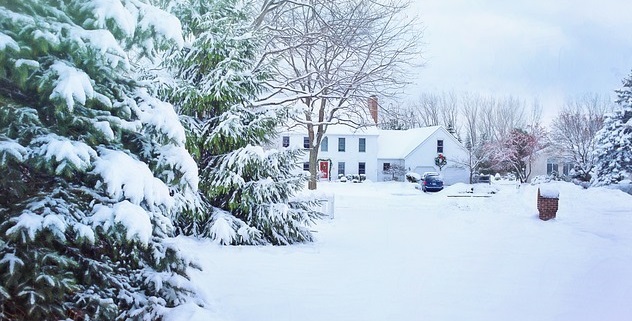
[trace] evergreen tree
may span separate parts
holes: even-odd
[[[171,216],[191,206],[197,191],[197,167],[185,148],[185,132],[172,106],[153,97],[133,73],[133,57],[149,57],[163,47],[183,44],[179,22],[175,17],[141,1],[37,0],[0,0],[0,190],[0,320],[158,320],[170,308],[192,300],[192,291],[185,272],[190,263],[178,253],[176,248],[163,240],[172,229]]]
[[[196,159],[201,173],[200,195],[202,207],[178,217],[177,224],[183,234],[208,236],[221,244],[288,244],[313,240],[309,227],[321,214],[313,210],[314,200],[297,200],[296,193],[304,187],[307,177],[293,173],[302,150],[266,150],[261,146],[268,146],[274,137],[280,117],[278,111],[269,107],[257,106],[257,98],[265,89],[263,84],[269,75],[264,67],[257,65],[257,57],[261,56],[262,35],[251,28],[252,4],[237,0],[198,1],[192,0],[172,4],[171,11],[187,22],[185,32],[192,43],[166,61],[178,81],[172,89],[166,91],[169,98],[178,108],[188,129],[188,147]]]
[[[614,184],[625,179],[629,179],[632,174],[632,74],[623,80],[623,88],[616,91],[618,97],[617,102],[619,108],[612,113],[605,116],[603,128],[595,135],[596,145],[595,155],[597,159],[594,171],[594,176],[593,185],[599,186],[602,185]]]

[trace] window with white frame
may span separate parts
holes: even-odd
[[[304,162],[303,165],[303,170],[305,171],[309,171],[310,168],[309,163],[310,162]]]
[[[290,137],[288,136],[283,136],[282,139],[282,146],[285,147],[289,147],[290,141]]]
[[[358,174],[360,174],[361,175],[366,174],[366,163],[364,162],[359,162],[358,165]]]

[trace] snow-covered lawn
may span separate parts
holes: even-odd
[[[241,321],[414,320],[610,320],[632,320],[632,196],[619,191],[600,188],[585,190],[567,183],[554,183],[560,192],[559,211],[555,220],[544,222],[537,218],[535,186],[498,185],[499,192],[488,198],[449,198],[464,186],[452,186],[439,193],[424,194],[407,183],[320,183],[319,190],[335,194],[335,219],[322,221],[315,226],[317,241],[311,244],[281,247],[225,247],[186,238],[177,239],[182,249],[198,259],[204,271],[192,271],[193,280],[200,288],[214,314],[225,320]],[[196,317],[181,313],[187,321]]]

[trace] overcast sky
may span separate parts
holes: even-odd
[[[463,91],[500,95],[511,94],[530,100],[534,97],[540,98],[544,108],[550,110],[569,96],[593,92],[607,94],[620,87],[621,79],[628,75],[632,69],[632,0],[414,0],[413,9],[417,11],[425,28],[424,36],[425,66],[419,71],[417,84],[411,87],[409,94],[416,97],[418,92]]]

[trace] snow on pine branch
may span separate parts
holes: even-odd
[[[58,77],[54,84],[53,90],[49,98],[52,100],[56,100],[60,99],[65,101],[69,111],[73,111],[75,100],[85,106],[86,99],[94,97],[94,90],[89,76],[83,71],[68,65],[57,60],[51,67]]]
[[[267,156],[271,151],[265,151],[262,146],[258,146],[249,145],[232,153],[228,156],[226,160],[221,166],[220,171],[234,171],[240,174],[243,173],[244,169],[248,166],[253,162],[260,162],[267,158]]]
[[[12,140],[2,140],[0,143],[0,165],[6,164],[9,157],[13,158],[18,162],[23,162],[28,152],[26,148],[18,143]]]
[[[93,214],[90,219],[94,228],[101,226],[107,231],[119,224],[125,228],[126,232],[126,239],[131,240],[136,239],[146,246],[148,244],[152,234],[152,225],[149,214],[146,210],[141,207],[126,200],[110,206],[96,204],[93,210]]]
[[[30,240],[35,240],[37,233],[44,229],[46,229],[52,232],[58,240],[65,241],[65,236],[64,234],[68,225],[64,216],[55,214],[47,213],[40,214],[27,208],[21,215],[10,220],[17,223],[6,231],[6,235],[17,235],[20,231],[24,231]]]
[[[33,154],[43,157],[44,161],[48,163],[58,163],[55,172],[59,174],[65,171],[69,166],[81,172],[85,171],[92,165],[91,161],[97,157],[96,151],[86,144],[78,141],[72,141],[64,137],[53,134],[35,138],[31,143],[33,147]]]
[[[151,126],[168,137],[173,143],[179,146],[184,146],[186,138],[185,130],[180,121],[172,105],[166,102],[164,102],[152,96],[144,89],[140,89],[137,93],[138,97],[143,100],[138,105],[138,113],[142,122]]]
[[[93,245],[95,238],[94,231],[88,226],[79,221],[77,217],[82,216],[82,210],[77,207],[63,197],[59,197],[59,190],[55,190],[44,195],[40,195],[29,200],[28,203],[19,216],[8,219],[12,223],[16,224],[8,229],[6,235],[15,238],[34,240],[41,231],[46,230],[50,232],[58,241],[66,241],[66,232],[69,228],[75,231],[75,238],[78,240],[85,240]]]
[[[0,261],[0,266],[7,265],[8,265],[8,270],[11,276],[12,275],[13,275],[16,269],[16,266],[24,266],[24,261],[22,260],[13,253],[5,253]]]
[[[183,174],[182,180],[186,182],[191,192],[196,193],[199,183],[198,167],[196,162],[185,148],[181,146],[167,145],[160,148],[159,153],[160,154],[157,158],[159,168],[166,168],[166,178],[170,181],[174,180],[174,170],[175,170]]]
[[[167,40],[175,42],[178,48],[182,48],[184,44],[184,39],[182,33],[182,26],[179,19],[165,11],[151,5],[149,5],[137,0],[128,0],[129,2],[134,4],[138,10],[137,14],[139,19],[138,26],[142,32],[149,32],[153,31]]]
[[[73,1],[88,17],[84,22],[84,27],[106,29],[111,25],[117,29],[124,33],[125,37],[130,38],[134,37],[137,33],[146,34],[156,34],[156,36],[151,37],[143,43],[136,45],[141,45],[148,51],[153,51],[156,39],[162,38],[169,42],[174,42],[178,47],[182,47],[184,43],[181,24],[179,20],[174,16],[163,10],[152,5],[136,0],[95,0],[87,1],[83,0]]]
[[[109,61],[110,66],[115,67],[122,63],[122,66],[127,69],[130,66],[127,54],[114,36],[110,31],[101,29],[99,30],[87,30],[76,28],[72,29],[71,36],[73,37],[73,41],[80,45],[81,47],[86,46],[96,50],[105,57],[106,61]]]
[[[107,121],[94,121],[93,119],[92,123],[94,127],[98,130],[109,140],[114,140],[115,136],[110,123]]]
[[[12,49],[15,51],[19,51],[20,49],[19,44],[11,37],[1,32],[0,33],[0,51],[4,51],[8,49]]]
[[[147,164],[135,159],[121,151],[112,150],[101,148],[99,150],[100,157],[94,163],[95,167],[93,173],[101,176],[105,185],[108,196],[116,200],[128,199],[132,204],[140,205],[144,200],[150,207],[164,205],[170,208],[173,206],[173,200],[166,184],[159,179],[154,177]]]
[[[107,29],[108,23],[112,23],[126,35],[126,36],[131,37],[133,36],[137,25],[136,17],[122,4],[120,0],[97,0],[95,1],[82,1],[79,7],[81,11],[89,12],[93,15],[84,21],[84,26],[102,29]]]

